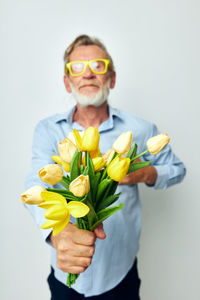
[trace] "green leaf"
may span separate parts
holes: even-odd
[[[95,224],[94,222],[93,226],[90,228],[91,230],[92,231],[102,222],[110,216],[121,209],[122,209],[123,205],[123,203],[122,203],[118,205],[113,207],[107,208],[102,210],[97,213],[98,220]]]
[[[83,173],[84,176],[89,175],[89,168],[90,167],[86,166]]]
[[[83,172],[84,174],[85,169],[83,165],[81,163],[80,168],[80,174],[83,174],[84,176]]]
[[[90,183],[90,187],[89,198],[93,204],[93,201],[94,203],[97,187],[97,183],[96,176],[92,160],[90,156],[89,152],[85,152],[86,161],[86,165],[88,168],[88,172]]]
[[[128,158],[133,159],[135,156],[137,152],[137,145],[135,142],[134,144],[130,150],[129,151],[127,155]]]
[[[112,183],[114,181],[111,179],[107,179],[107,178],[103,180],[102,180],[98,186],[98,187],[95,199],[95,206],[104,198],[106,191]]]
[[[63,196],[69,201],[82,201],[80,202],[84,201],[86,196],[82,197],[77,197],[72,193],[69,191],[62,189],[56,189],[48,188],[45,190],[57,193]]]
[[[46,188],[47,192],[48,191],[59,193],[61,194],[62,193],[66,194],[67,191],[63,189],[50,188]]]
[[[109,206],[118,200],[118,199],[120,195],[120,193],[113,195],[111,195],[107,197],[102,201],[99,204],[96,208],[96,212],[98,212],[103,209]]]
[[[89,199],[86,199],[85,203],[90,209],[89,213],[86,216],[88,220],[89,228],[92,232],[91,228],[93,225],[94,224],[98,221],[98,218],[96,213],[94,209],[92,204],[91,203]]]
[[[95,175],[97,184],[99,184],[100,179],[102,174],[101,175],[101,171],[98,171],[98,173],[97,171]]]
[[[72,181],[80,175],[79,170],[79,166],[80,152],[77,150],[79,149],[77,149],[73,156],[72,161],[71,159],[70,170],[70,180]]]
[[[81,229],[89,230],[88,222],[83,219],[85,218],[78,218],[76,219],[77,223],[77,227]]]
[[[102,175],[101,171],[98,171],[97,173],[96,171],[94,183],[93,194],[93,203],[97,202],[96,201],[96,196],[99,184],[101,179],[101,175]]]
[[[60,184],[68,190],[69,188],[70,180],[69,176],[65,177],[67,176],[63,176],[62,180],[59,182]]]
[[[89,169],[89,174],[87,175],[91,176],[94,176],[95,174],[95,172],[92,160],[90,156],[89,152],[85,152],[86,161],[86,165]]]
[[[118,186],[118,182],[117,182],[113,180],[112,179],[112,183],[110,187],[108,193],[109,191],[109,195],[113,195],[115,192]]]
[[[153,161],[147,161],[143,162],[137,162],[130,164],[129,168],[128,173],[130,173],[145,167],[150,165],[152,162]]]
[[[102,173],[101,180],[104,180],[107,176],[107,168],[105,168],[101,170]]]

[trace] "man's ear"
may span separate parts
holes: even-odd
[[[64,75],[64,79],[63,77],[65,87],[68,93],[71,93],[72,92],[71,88],[69,84],[69,77],[66,75]]]
[[[110,88],[113,89],[115,87],[116,79],[116,72],[113,71],[112,75],[111,76]]]

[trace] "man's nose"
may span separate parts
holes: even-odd
[[[95,77],[95,75],[91,70],[88,64],[85,71],[85,74],[84,72],[83,77],[88,79],[89,78],[90,79]]]

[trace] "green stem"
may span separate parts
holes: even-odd
[[[149,152],[150,151],[146,150],[145,151],[134,157],[132,160],[133,161],[142,156]]]
[[[66,283],[69,288],[71,288],[71,286],[75,283],[77,278],[78,278],[80,274],[76,274],[68,273],[67,280],[67,282]],[[89,230],[88,226],[87,225],[83,219],[79,218],[77,220],[77,227],[81,229],[84,229]]]
[[[82,151],[80,151],[80,165],[82,165]]]
[[[107,169],[106,167],[103,171],[102,178],[101,176],[101,181],[105,179],[107,175]]]

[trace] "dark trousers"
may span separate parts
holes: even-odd
[[[84,295],[78,293],[74,290],[72,288],[68,288],[67,286],[63,284],[55,278],[53,268],[51,268],[51,272],[48,278],[48,282],[51,293],[51,300],[80,300],[84,299],[93,300],[124,300],[122,299],[131,300],[140,300],[139,294],[140,282],[141,282],[138,276],[137,264],[137,260],[136,260],[132,268],[126,276],[116,287],[109,291],[97,296],[88,297],[84,297]]]

